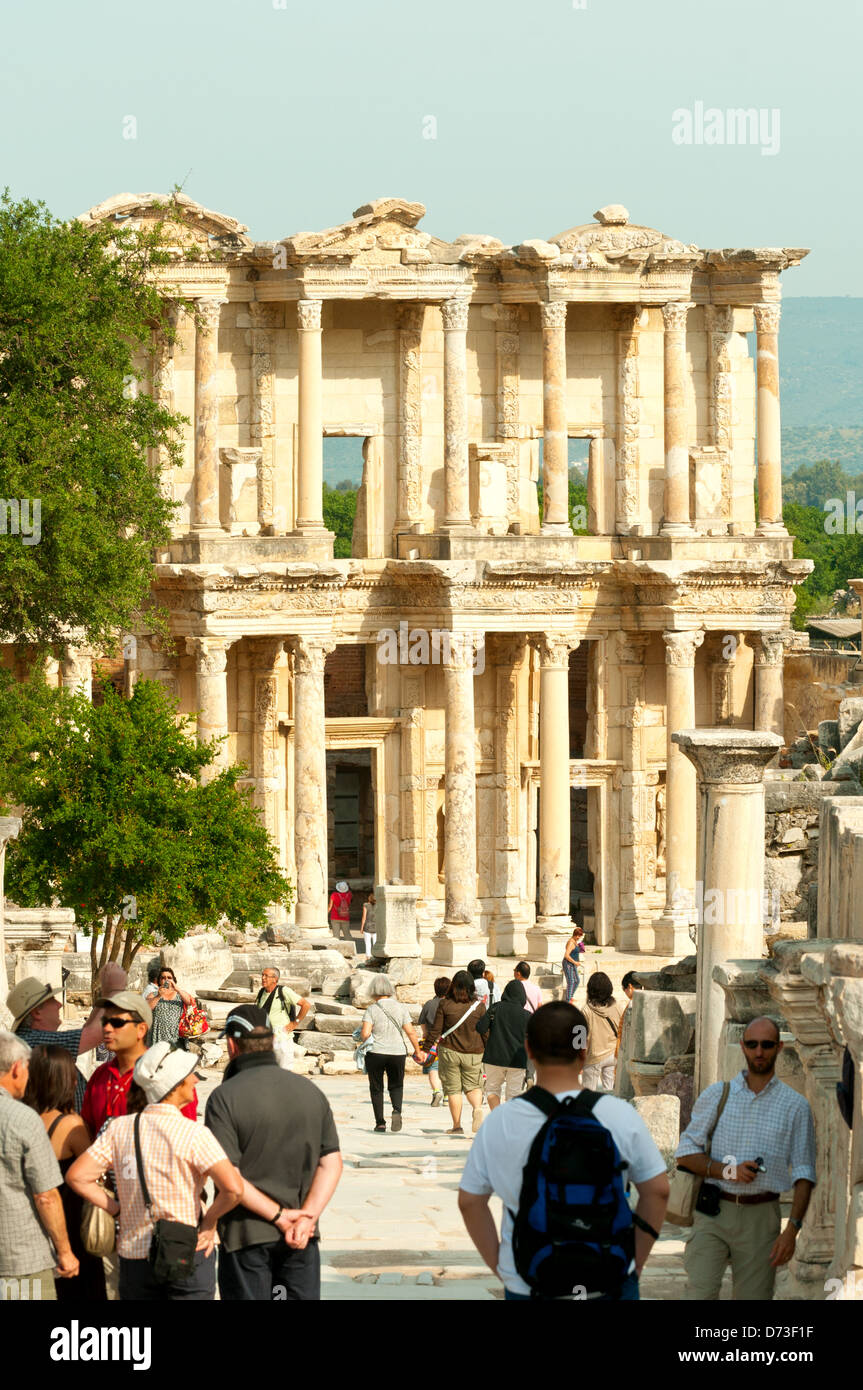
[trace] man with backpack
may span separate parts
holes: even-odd
[[[625,1101],[612,1095],[585,1091],[580,1086],[588,1030],[583,1013],[567,1002],[557,1001],[542,1006],[528,1020],[526,1047],[536,1066],[536,1085],[523,1096],[493,1111],[477,1134],[460,1183],[459,1207],[469,1234],[482,1258],[504,1283],[506,1299],[637,1300],[638,1279],[664,1219],[669,1190],[666,1166],[640,1115]],[[500,1237],[490,1210],[490,1195],[501,1197],[504,1209]],[[633,1214],[625,1190],[632,1181],[640,1198]],[[566,1188],[579,1190],[579,1203],[566,1203]]]
[[[262,970],[262,986],[256,997],[255,1006],[263,1010],[273,1031],[275,1039],[275,1052],[279,1065],[290,1071],[293,1061],[293,1045],[291,1034],[300,1027],[311,1006],[309,1001],[287,987],[279,984],[280,971],[272,966]]]

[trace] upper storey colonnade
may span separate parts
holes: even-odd
[[[450,244],[418,230],[423,205],[388,198],[369,203],[343,226],[269,243],[253,243],[244,226],[179,196],[169,232],[176,241],[176,261],[155,271],[170,315],[180,299],[196,301],[193,315],[181,312],[176,344],[154,343],[152,388],[165,404],[190,416],[186,466],[174,484],[183,560],[216,559],[219,544],[232,536],[265,537],[268,557],[331,558],[333,545],[322,515],[323,441],[328,434],[354,434],[366,440],[358,555],[468,559],[498,537],[535,534],[576,546],[582,558],[608,558],[611,538],[651,559],[689,553],[737,556],[747,535],[786,553],[782,518],[778,372],[779,274],[807,253],[793,249],[703,251],[631,222],[618,204],[549,241],[529,240],[507,248],[492,236],[461,236]],[[568,440],[588,440],[588,535],[570,543]],[[124,195],[92,209],[86,219],[146,225],[164,214],[154,195]],[[755,330],[755,363],[745,336]]]

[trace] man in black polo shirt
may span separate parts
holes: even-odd
[[[317,1222],[340,1180],[342,1165],[338,1137],[329,1103],[312,1081],[279,1068],[273,1049],[274,1035],[264,1010],[244,1004],[231,1012],[222,1035],[226,1037],[230,1059],[222,1083],[207,1100],[205,1121],[245,1179],[273,1201],[273,1214],[269,1221],[240,1204],[219,1221],[220,1249],[218,1281],[222,1301],[316,1300],[320,1298],[320,1261]]]

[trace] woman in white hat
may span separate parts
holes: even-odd
[[[350,906],[353,895],[346,880],[338,880],[329,900],[328,909],[333,934],[337,937],[343,936],[347,940],[351,940],[350,929]]]

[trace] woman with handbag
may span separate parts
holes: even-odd
[[[149,1047],[163,1041],[175,1045],[185,1046],[184,1038],[181,1034],[181,1023],[186,1010],[195,1003],[193,996],[179,989],[176,982],[176,977],[172,969],[165,967],[160,972],[158,980],[159,991],[157,999],[152,1002],[152,1024],[148,1040]]]
[[[371,986],[373,1001],[364,1014],[359,1039],[361,1045],[371,1038],[371,1044],[365,1054],[365,1069],[369,1079],[370,1098],[375,1120],[375,1132],[386,1132],[383,1103],[384,1081],[385,1076],[392,1108],[391,1129],[395,1133],[402,1129],[402,1106],[406,1057],[419,1051],[419,1040],[411,1019],[408,1007],[395,999],[393,985],[386,976],[380,975]]]
[[[127,1114],[116,1117],[93,1144],[74,1161],[67,1175],[68,1185],[83,1198],[121,1218],[118,1232],[119,1296],[122,1301],[211,1300],[215,1294],[215,1259],[213,1251],[216,1221],[246,1196],[243,1180],[210,1130],[185,1118],[181,1113],[194,1091],[196,1056],[160,1041],[136,1061]],[[202,1224],[201,1197],[208,1176],[212,1179],[218,1193]],[[98,1183],[107,1170],[113,1170],[117,1185],[116,1199]]]
[[[73,1107],[78,1076],[73,1058],[65,1048],[55,1045],[39,1045],[31,1053],[27,1091],[22,1099],[40,1115],[64,1179],[60,1192],[71,1248],[79,1263],[79,1274],[73,1278],[57,1279],[55,1283],[57,1302],[106,1301],[106,1282],[102,1259],[89,1254],[84,1245],[81,1233],[84,1204],[82,1199],[65,1181],[68,1171],[79,1155],[85,1151],[91,1142],[89,1130]]]

